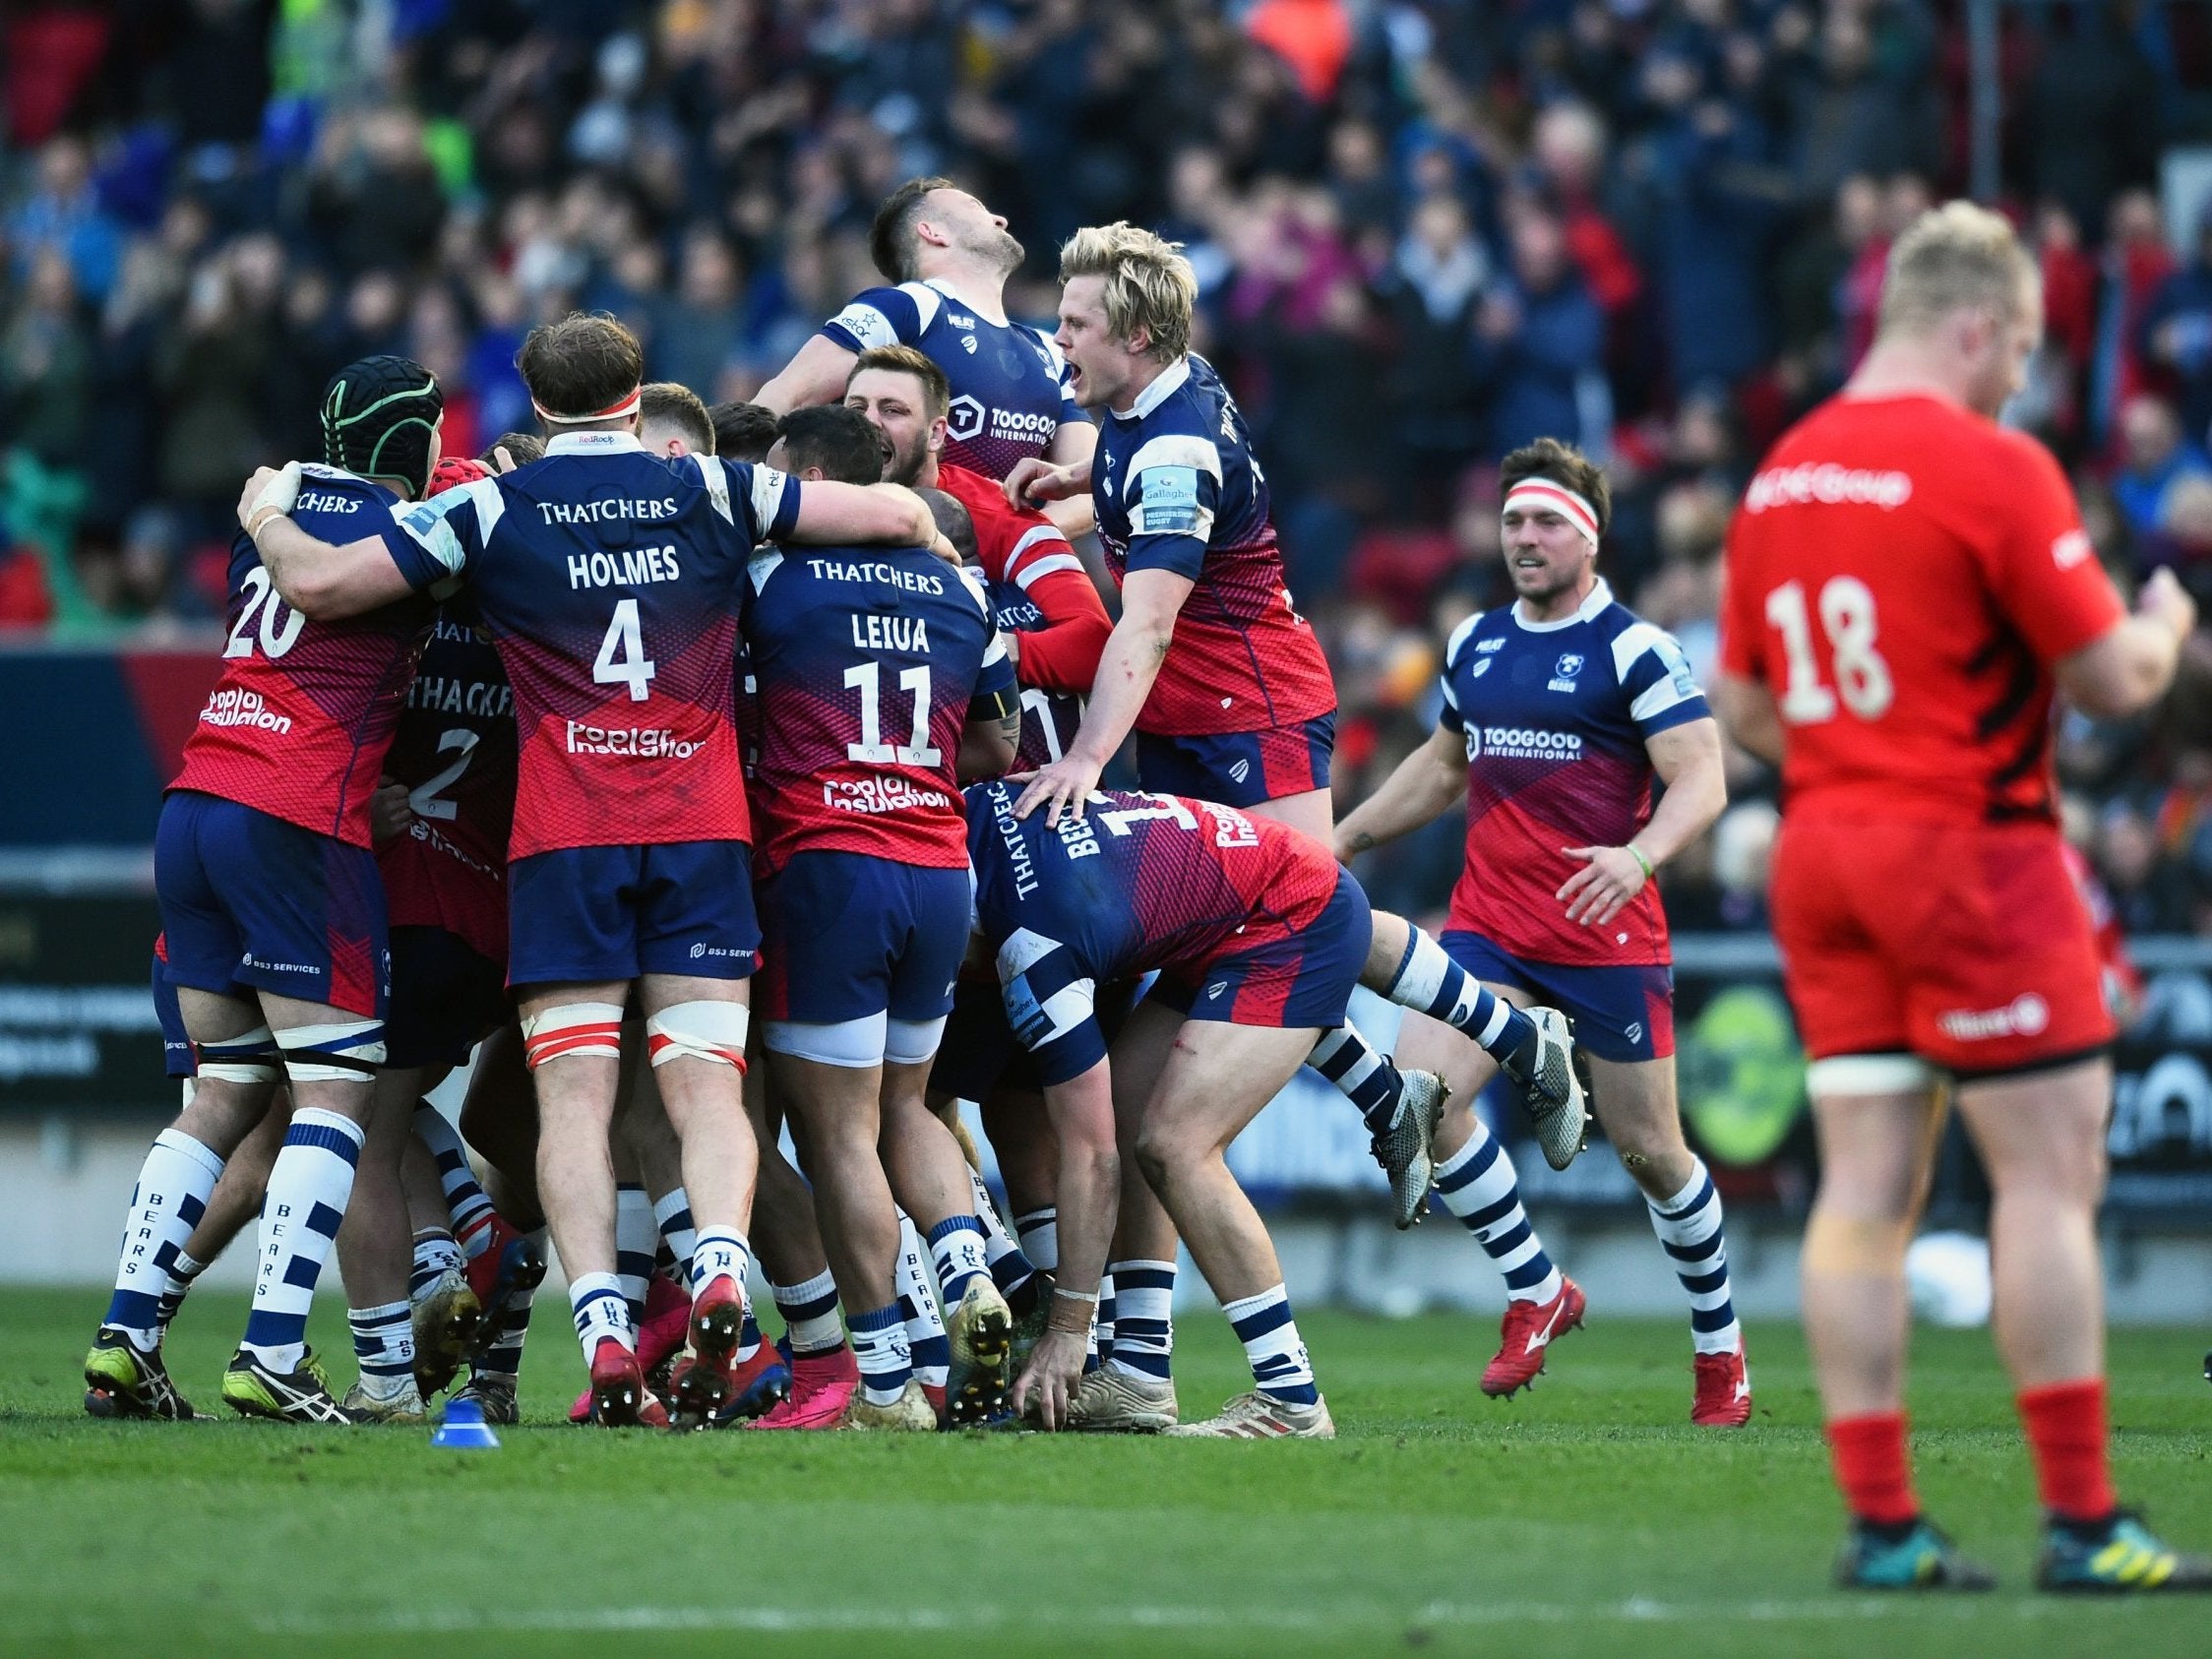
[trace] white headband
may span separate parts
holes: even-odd
[[[1596,511],[1590,501],[1580,494],[1549,479],[1533,476],[1515,484],[1507,494],[1502,508],[1502,515],[1519,508],[1525,511],[1544,510],[1554,512],[1567,520],[1595,547],[1599,542],[1599,528]]]
[[[638,411],[642,398],[642,387],[635,388],[616,402],[595,412],[584,414],[566,415],[554,413],[532,399],[533,409],[542,422],[553,425],[584,424],[604,420],[627,417]]]

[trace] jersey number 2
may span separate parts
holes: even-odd
[[[895,746],[882,742],[881,664],[871,660],[845,670],[842,684],[859,692],[861,741],[847,745],[848,759],[856,763],[936,768],[943,761],[943,751],[929,743],[931,671],[927,664],[906,667],[898,673],[898,688],[912,696],[910,738],[907,743]]]
[[[1765,603],[1766,620],[1780,633],[1787,661],[1787,682],[1778,705],[1782,718],[1792,724],[1821,723],[1835,716],[1839,693],[1843,707],[1860,719],[1873,720],[1884,713],[1893,700],[1894,686],[1887,663],[1875,648],[1877,627],[1874,594],[1855,577],[1837,576],[1821,585],[1817,600],[1818,617],[1830,649],[1834,691],[1823,685],[1814,652],[1811,617],[1804,585],[1795,580],[1770,590]]]

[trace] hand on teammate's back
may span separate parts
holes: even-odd
[[[1048,810],[1048,828],[1057,828],[1063,816],[1081,817],[1084,800],[1098,785],[1102,768],[1072,753],[1028,774],[1014,774],[1010,781],[1026,781],[1026,788],[1014,807],[1015,818],[1025,818],[1041,806]]]

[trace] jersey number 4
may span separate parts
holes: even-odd
[[[1840,695],[1842,706],[1861,720],[1878,719],[1893,702],[1894,687],[1888,664],[1875,648],[1877,626],[1874,593],[1855,577],[1839,575],[1822,584],[1817,597],[1818,618],[1828,645],[1834,691],[1824,684],[1815,655],[1811,614],[1804,585],[1795,580],[1770,590],[1765,603],[1766,620],[1780,633],[1787,661],[1787,682],[1778,706],[1782,718],[1793,724],[1814,724],[1834,718]]]
[[[638,599],[626,598],[617,603],[592,668],[594,683],[626,683],[632,702],[645,702],[649,696],[649,683],[656,673],[656,664],[644,654]]]
[[[860,741],[847,745],[848,759],[856,763],[881,766],[891,765],[932,768],[942,765],[944,751],[930,744],[931,671],[927,664],[909,666],[898,673],[898,689],[911,695],[911,728],[908,742],[894,746],[882,741],[881,663],[869,660],[844,671],[843,685],[859,692]]]

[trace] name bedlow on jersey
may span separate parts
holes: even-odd
[[[1452,895],[1449,927],[1482,935],[1517,956],[1564,965],[1649,965],[1671,957],[1665,920],[1655,888],[1650,885],[1602,931],[1567,922],[1556,892],[1580,866],[1564,852],[1568,847],[1625,844],[1650,818],[1654,776],[1646,745],[1652,735],[1709,713],[1688,660],[1671,637],[1619,604],[1602,579],[1572,615],[1557,623],[1529,624],[1514,605],[1467,619],[1445,648],[1441,722],[1462,736],[1469,768],[1467,864]]]

